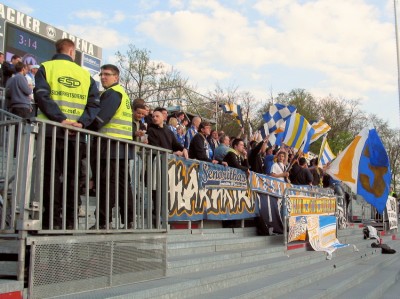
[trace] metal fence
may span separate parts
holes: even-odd
[[[2,209],[0,225],[0,232],[12,232],[16,230],[36,231],[40,234],[85,232],[86,233],[128,231],[167,230],[168,169],[168,150],[150,146],[140,143],[107,137],[102,134],[68,126],[64,126],[54,122],[35,119],[27,120],[18,118],[0,109],[1,163]]]

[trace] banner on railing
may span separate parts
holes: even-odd
[[[391,230],[393,229],[397,229],[398,225],[397,206],[397,202],[395,197],[389,196],[387,201],[386,203],[386,207],[389,225],[389,229]]]
[[[223,188],[232,189],[247,190],[248,186],[248,180],[247,176],[245,172],[239,169],[230,167],[226,167],[222,165],[217,165],[209,163],[200,162],[199,167],[199,176],[200,188],[215,189]]]
[[[267,227],[272,229],[271,233],[275,233],[282,234],[284,230],[283,228],[283,224],[280,211],[282,207],[282,199],[268,194],[253,192],[253,196],[254,196],[259,207],[259,213],[260,221]]]
[[[337,234],[336,217],[331,215],[304,215],[302,216],[293,216],[289,217],[289,227],[288,242],[298,241],[306,239],[307,233],[310,244],[315,251],[323,251],[327,253],[329,258],[336,249],[349,246],[349,244],[343,244],[338,241]]]
[[[328,214],[333,215],[336,211],[336,197],[319,197],[319,198],[303,196],[290,196],[288,202],[288,212],[290,216],[305,215],[319,215]]]
[[[283,181],[260,173],[250,172],[249,181],[250,186],[251,190],[256,192],[263,193],[267,193],[276,197],[282,197],[285,189],[290,188],[295,188],[299,190],[298,192],[293,190],[288,193],[288,195],[299,195],[303,193],[300,191],[304,191],[311,190],[311,187],[309,186],[292,185]],[[325,189],[321,189],[314,187],[313,190],[315,191],[322,190],[326,193],[333,193],[329,190]]]
[[[176,221],[189,220],[193,221],[206,219],[215,220],[227,220],[252,218],[256,216],[257,210],[255,202],[252,198],[248,187],[246,174],[243,171],[209,163],[187,160],[178,157],[174,157],[169,160],[169,221]]]

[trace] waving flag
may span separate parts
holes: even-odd
[[[315,130],[315,132],[311,138],[311,142],[309,143],[312,143],[319,139],[322,136],[328,132],[331,128],[325,121],[321,120],[318,121],[311,124],[313,129]]]
[[[345,150],[339,154],[326,171],[335,179],[342,181],[351,188],[353,192],[364,197],[364,199],[372,205],[382,214],[385,207],[388,196],[391,176],[389,161],[386,151],[375,129],[364,128],[355,138]]]
[[[243,127],[243,121],[241,109],[240,105],[233,104],[231,103],[226,103],[228,104],[223,104],[219,105],[223,110],[224,113],[226,113],[230,114],[235,117],[235,119],[240,126]]]
[[[275,146],[281,146],[284,138],[284,123],[282,128],[278,128],[278,130],[277,131],[273,133],[269,133],[268,131],[268,127],[267,123],[264,123],[264,125],[260,127],[259,131],[261,135],[262,139],[265,139],[268,134],[269,136],[268,140],[269,146],[277,145]]]
[[[305,154],[308,152],[311,139],[314,133],[314,129],[312,127],[305,118],[298,113],[296,113],[291,116],[289,120],[286,121],[286,125],[284,134],[285,138],[284,137],[283,143],[298,150],[301,148]]]
[[[327,164],[333,160],[336,157],[332,151],[327,141],[325,139],[325,143],[322,149],[321,156],[320,154],[319,164],[322,166]]]
[[[267,124],[269,133],[272,133],[278,130],[282,125],[290,116],[296,112],[296,107],[294,106],[289,106],[281,104],[275,104],[270,106],[269,111],[263,115],[263,119]]]

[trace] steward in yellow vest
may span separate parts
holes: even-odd
[[[72,41],[65,39],[60,41],[59,48],[51,61],[43,62],[35,76],[34,98],[39,107],[38,118],[44,119],[85,128],[92,123],[100,109],[99,92],[95,81],[90,77],[90,73],[78,65],[74,62],[75,54],[75,47]]]
[[[100,109],[99,92],[96,84],[88,72],[75,63],[75,43],[69,39],[61,39],[56,42],[56,52],[51,61],[43,62],[35,76],[34,97],[39,109],[38,118],[52,121],[78,128],[86,128],[92,123]],[[75,202],[80,202],[80,197],[75,194],[76,177],[75,172],[81,170],[76,168],[76,161],[82,161],[84,150],[75,151],[76,147],[75,136],[72,134],[68,135],[68,143],[64,144],[64,128],[57,127],[56,143],[52,137],[52,126],[47,124],[44,154],[44,175],[43,179],[44,183],[53,182],[53,188],[43,188],[43,211],[42,229],[68,229],[77,228]],[[67,191],[64,198],[62,190],[66,184]],[[83,147],[84,138],[81,138],[79,147]],[[66,208],[63,212],[63,203],[64,199],[66,203]],[[63,220],[60,215],[67,215]],[[51,198],[55,201],[50,205]],[[65,219],[66,227],[62,225]],[[53,204],[53,211],[49,210]],[[67,167],[67,176],[64,175]]]
[[[117,207],[116,192],[118,195],[118,204],[121,221],[125,223],[125,218],[129,229],[133,220],[133,196],[131,191],[129,171],[126,171],[126,165],[128,165],[133,153],[133,145],[129,145],[128,160],[125,155],[126,145],[123,141],[118,144],[117,141],[112,141],[109,153],[107,149],[108,147],[105,137],[101,145],[101,161],[97,161],[101,171],[95,175],[99,176],[100,185],[99,218],[99,229],[107,228],[107,223],[111,222],[112,218],[111,212],[113,207]],[[130,100],[123,88],[119,84],[119,69],[114,65],[108,64],[101,67],[100,79],[104,90],[100,97],[100,111],[93,122],[88,128],[97,131],[113,138],[123,139],[131,141],[133,139],[132,132],[132,119],[133,115]],[[108,190],[109,205],[108,210],[106,206],[107,198],[107,189]],[[106,160],[108,155],[110,156],[109,165],[107,168]],[[92,165],[92,170],[97,169],[97,165]],[[92,229],[97,229],[96,224]],[[115,189],[118,184],[118,190]]]

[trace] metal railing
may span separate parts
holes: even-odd
[[[18,118],[4,110],[0,110],[1,159],[0,163],[1,179],[2,210],[0,214],[0,233],[12,233],[18,230],[33,231],[39,234],[57,234],[83,232],[88,233],[113,233],[131,231],[163,231],[167,229],[168,214],[167,210],[168,186],[168,155],[171,151],[135,142],[113,138],[95,132],[63,125],[51,121],[35,119],[27,120]]]
[[[333,194],[327,190],[322,189],[312,190],[300,190],[296,188],[286,188],[283,194],[282,199],[282,210],[281,214],[282,214],[284,241],[284,245],[286,252],[288,245],[288,221],[290,214],[289,194],[292,192],[297,192],[302,194],[307,197],[313,197],[317,198],[322,197],[331,198],[335,198],[336,207],[334,212],[329,215],[337,215],[336,214],[338,210],[337,204],[338,206],[338,196]]]

